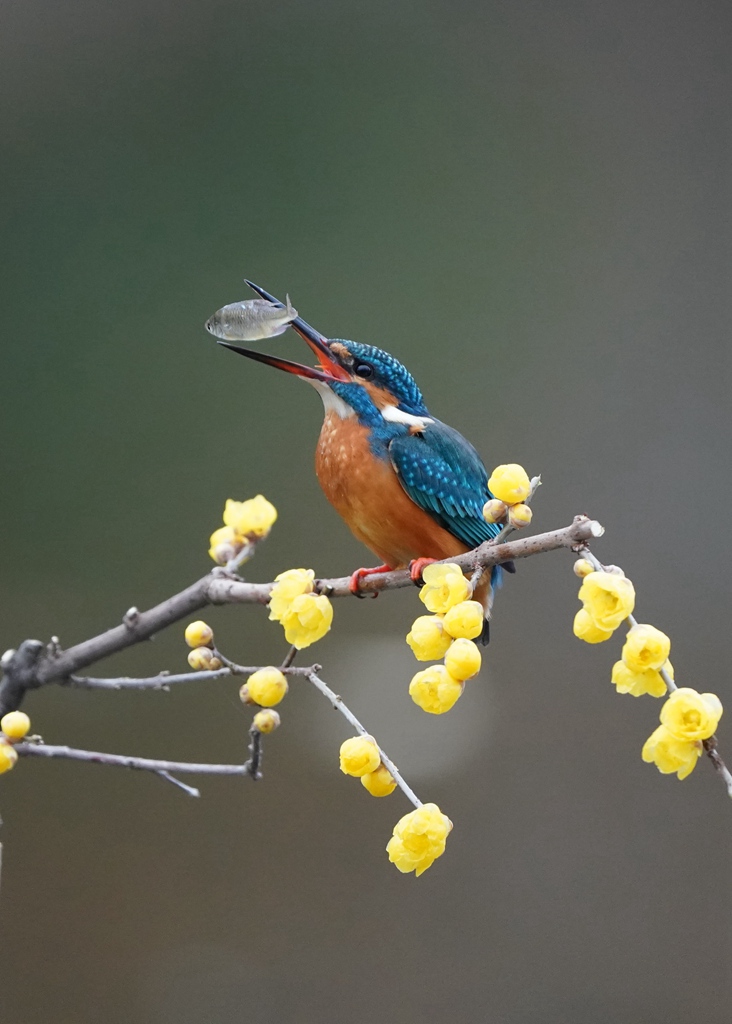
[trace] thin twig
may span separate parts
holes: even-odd
[[[335,693],[314,671],[310,671],[308,677],[313,684],[330,702],[333,707],[341,713],[360,735],[373,738],[370,734],[345,704],[340,696]],[[379,746],[381,760],[406,796],[417,809],[422,803],[404,780],[396,766]]]
[[[223,764],[180,762],[145,758],[92,751],[65,746],[49,745],[38,743],[18,743],[13,746],[19,756],[70,759],[90,763],[149,771],[159,774],[164,773],[182,773],[216,775],[247,775],[248,771],[245,764]]]
[[[190,796],[196,798],[200,798],[200,792],[197,788],[189,786],[176,778],[167,771],[159,771],[157,773],[159,777],[179,788],[185,792]]]
[[[263,757],[263,751],[262,734],[253,724],[249,731],[250,743],[248,748],[250,757],[245,764],[246,771],[255,782],[262,778],[262,773],[261,769]]]

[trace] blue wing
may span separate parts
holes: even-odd
[[[477,452],[461,434],[447,425],[436,420],[421,434],[406,434],[394,438],[389,445],[389,455],[400,482],[410,498],[453,535],[471,548],[498,535],[500,525],[487,523],[482,516],[482,508],[490,495],[487,485],[487,472]]]

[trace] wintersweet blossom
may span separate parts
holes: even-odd
[[[514,529],[520,529],[530,524],[532,520],[533,514],[531,507],[527,503],[520,502],[510,507],[508,511],[508,524]]]
[[[424,584],[420,591],[420,598],[430,612],[444,614],[452,607],[467,599],[470,595],[470,585],[457,564],[453,563],[429,564],[422,573]]]
[[[406,640],[418,661],[432,661],[441,659],[446,653],[452,642],[452,636],[446,632],[441,617],[436,615],[429,616],[424,615],[418,617],[413,623],[410,631],[407,635]]]
[[[487,523],[494,524],[504,522],[507,515],[509,506],[504,502],[494,498],[487,501],[484,505],[482,511],[483,516]]]
[[[415,703],[424,711],[431,714],[443,714],[452,708],[463,692],[464,684],[450,675],[444,665],[435,665],[416,673],[410,682],[409,693]]]
[[[474,641],[464,638],[460,638],[453,641],[445,657],[444,663],[448,673],[454,678],[462,682],[474,677],[480,670],[482,660],[480,651]]]
[[[668,659],[671,644],[668,636],[650,624],[636,624],[629,630],[622,651],[622,659],[631,671],[641,672],[647,669],[659,670]]]
[[[584,577],[579,593],[579,599],[597,627],[603,630],[614,630],[632,613],[635,601],[635,593],[633,585],[626,577],[613,573],[595,571]]]
[[[641,755],[644,762],[649,763],[655,763],[660,772],[666,774],[676,773],[679,780],[685,779],[693,770],[702,752],[701,743],[681,740],[668,731],[664,725],[660,725],[652,734],[644,744]]]
[[[449,609],[443,620],[443,625],[445,632],[455,639],[462,638],[472,640],[481,635],[484,623],[484,611],[480,602],[472,600],[463,601]]]
[[[659,671],[654,669],[648,669],[641,671],[634,671],[621,659],[613,665],[611,680],[621,694],[627,693],[636,697],[646,694],[656,697],[663,697],[667,691],[667,686]],[[674,672],[671,662],[667,660],[662,667],[667,671],[673,682]]]
[[[253,727],[263,734],[268,734],[274,731],[281,723],[280,714],[275,710],[268,707],[256,713],[253,718]]]
[[[396,781],[382,762],[376,769],[361,776],[361,782],[364,787],[372,796],[379,797],[383,797],[389,795],[393,792],[397,785]]]
[[[505,464],[495,468],[488,482],[488,489],[495,498],[509,505],[524,502],[531,492],[531,484],[527,472],[518,464]]]
[[[689,742],[704,740],[713,735],[723,712],[722,704],[717,696],[711,693],[700,694],[695,689],[685,687],[674,690],[661,708],[660,717],[661,722],[676,739]]]
[[[220,660],[209,647],[199,647],[190,651],[187,659],[190,667],[196,671],[209,671],[217,670],[223,666]]]
[[[0,742],[0,774],[4,773],[13,768],[17,762],[18,754],[9,743],[2,739]]]
[[[278,515],[277,510],[263,495],[259,494],[253,498],[240,502],[228,498],[226,502],[223,520],[225,525],[231,527],[241,536],[247,538],[261,538],[268,534]]]
[[[359,735],[344,741],[340,748],[340,768],[343,773],[356,777],[361,777],[368,773],[372,773],[377,770],[381,762],[379,749],[373,737]]]
[[[418,878],[435,860],[444,853],[447,837],[452,828],[452,823],[448,817],[442,813],[436,804],[427,803],[402,817],[394,828],[393,835],[386,848],[391,862],[403,873],[414,871]]]
[[[609,639],[613,635],[613,630],[600,629],[586,610],[583,608],[576,613],[573,626],[574,635],[585,642],[593,644],[603,642]]]
[[[300,595],[293,600],[281,620],[284,629],[287,642],[299,649],[306,648],[323,637],[330,630],[333,618],[333,607],[327,596],[310,593]]]
[[[31,723],[29,716],[23,712],[16,710],[5,714],[0,721],[0,729],[7,739],[13,741],[22,740],[26,735],[30,729]]]
[[[276,576],[270,595],[269,608],[269,620],[280,621],[289,610],[291,604],[295,598],[313,591],[314,570],[310,569],[289,569]]]
[[[288,691],[287,679],[281,671],[274,667],[266,667],[256,671],[249,676],[245,685],[250,700],[263,707],[272,707],[280,703]]]

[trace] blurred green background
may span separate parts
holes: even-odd
[[[297,564],[340,575],[371,561],[323,499],[311,468],[321,403],[297,381],[218,350],[201,324],[221,304],[245,297],[244,274],[284,296],[324,333],[379,344],[403,359],[420,382],[432,411],[470,436],[489,466],[517,460],[546,481],[536,501],[536,529],[556,528],[587,511],[608,528],[597,554],[628,569],[638,589],[638,615],[671,633],[677,680],[729,699],[730,435],[729,5],[721,3],[582,2],[297,2],[8,0],[0,8],[4,375],[0,634],[4,647],[57,633],[67,646],[174,592],[207,570],[206,546],[226,498],[265,493],[280,509],[279,523],[249,571],[258,580]],[[484,671],[449,716],[432,719],[410,703],[406,686],[415,666],[402,639],[420,606],[412,590],[365,602],[337,601],[334,631],[315,649],[325,676],[378,736],[423,799],[436,801],[455,823],[446,854],[421,880],[398,875],[383,851],[395,820],[409,808],[399,794],[379,802],[337,771],[337,748],[349,731],[315,692],[296,684],[283,707],[284,726],[266,745],[264,781],[204,780],[198,802],[150,777],[82,765],[25,761],[1,782],[3,865],[0,1013],[2,1020],[174,1024],[494,1021],[498,1024],[654,1024],[703,1014],[706,1024],[729,1021],[732,814],[707,762],[683,785],[640,763],[640,746],[657,722],[658,702],[617,697],[608,676],[620,644],[589,648],[570,635],[578,588],[566,553],[524,562],[500,595]],[[26,708],[46,740],[141,755],[224,761],[242,758],[249,715],[228,682],[160,693],[88,694],[50,688],[30,696]],[[256,608],[224,608],[207,615],[232,658],[265,663],[285,653],[279,628]],[[181,629],[96,669],[141,674],[186,668]],[[302,359],[305,348],[290,331],[269,348]],[[732,758],[732,732],[723,719],[719,739]]]

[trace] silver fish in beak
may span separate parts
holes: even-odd
[[[298,317],[298,311],[292,307],[288,294],[286,301],[286,306],[276,305],[264,299],[256,299],[237,302],[226,305],[214,313],[205,323],[205,328],[217,338],[229,341],[257,341],[277,336],[283,333],[294,319]]]

